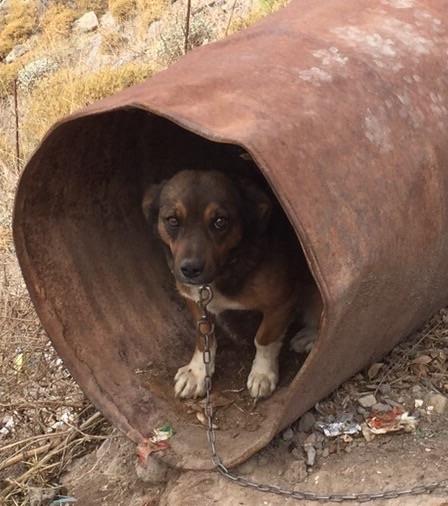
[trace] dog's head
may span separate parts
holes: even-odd
[[[242,181],[234,182],[223,173],[215,171],[184,170],[178,173],[169,180],[149,188],[143,196],[143,210],[146,218],[154,223],[161,239],[167,248],[169,263],[175,277],[180,283],[197,285],[213,282],[233,259],[242,241],[254,239],[266,229],[271,214],[271,202],[267,195],[250,181]]]

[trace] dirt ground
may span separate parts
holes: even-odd
[[[367,492],[374,492],[396,488],[408,488],[416,484],[438,481],[448,477],[448,427],[446,417],[439,417],[431,423],[424,424],[415,434],[384,436],[368,443],[360,439],[344,449],[320,460],[309,472],[303,470],[289,450],[290,444],[278,438],[268,447],[239,467],[237,471],[246,477],[263,483],[276,484],[296,490],[304,490],[321,494]],[[215,472],[190,472],[180,473],[172,471],[166,484],[150,485],[138,478],[133,445],[119,436],[105,442],[99,449],[78,461],[62,480],[69,495],[77,498],[77,506],[90,506],[103,504],[121,506],[150,506],[154,505],[173,506],[244,505],[248,506],[263,505],[290,505],[300,503],[294,500],[243,488],[222,478]],[[391,505],[423,505],[448,506],[448,493],[439,491],[432,494],[413,497],[404,497],[386,502]],[[372,505],[384,504],[384,501],[372,501]],[[299,501],[303,505],[315,504],[307,501]],[[144,477],[144,473],[140,470],[139,475]]]
[[[414,486],[444,480],[448,486],[448,415],[447,383],[448,319],[446,310],[441,310],[420,331],[397,347],[379,364],[372,366],[347,382],[300,420],[279,435],[264,449],[234,470],[246,478],[295,490],[314,492],[324,495],[336,493],[351,494],[410,488]],[[308,501],[299,501],[241,487],[223,478],[216,472],[178,472],[150,462],[147,470],[137,462],[134,445],[115,432],[99,448],[75,462],[62,481],[68,495],[77,498],[77,506],[90,506],[102,504],[144,506],[154,505],[169,506],[248,505],[270,505],[315,504]],[[394,409],[400,412],[404,410],[415,418],[415,430],[394,432],[373,436],[360,433],[350,436],[326,437],[319,428],[319,423],[327,424],[345,417],[362,425],[375,413],[379,416]],[[391,505],[448,506],[448,488],[435,490],[431,495],[407,496],[387,501]],[[374,396],[375,404],[367,406],[368,396]],[[369,504],[386,504],[381,499]],[[219,449],[219,430],[216,437]]]

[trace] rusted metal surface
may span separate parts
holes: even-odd
[[[253,430],[220,430],[217,448],[229,465],[239,462],[269,442],[275,434],[360,369],[386,353],[448,299],[448,2],[444,0],[296,0],[287,8],[254,27],[224,41],[191,52],[177,64],[144,83],[98,103],[53,128],[25,169],[17,194],[14,229],[18,257],[37,311],[55,346],[79,384],[107,417],[137,443],[157,424],[169,419],[177,429],[167,461],[188,468],[210,467],[204,431],[182,419],[183,404],[173,398],[171,379],[176,369],[188,360],[192,345],[191,327],[170,287],[170,277],[156,244],[149,236],[140,209],[141,190],[146,183],[163,179],[181,168],[238,165],[233,145],[243,146],[250,153],[277,196],[297,233],[325,303],[318,342],[297,375],[260,406],[265,416]],[[145,382],[134,370],[149,364],[158,371]]]

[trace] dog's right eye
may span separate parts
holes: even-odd
[[[172,216],[167,218],[166,217],[166,221],[168,225],[172,228],[177,228],[179,225],[179,221],[176,217]]]

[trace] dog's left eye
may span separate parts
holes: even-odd
[[[217,217],[213,223],[214,228],[218,230],[223,230],[227,227],[228,223],[228,219],[224,217]]]
[[[172,216],[166,218],[166,220],[169,226],[173,228],[177,228],[179,225],[179,221],[176,217]]]

